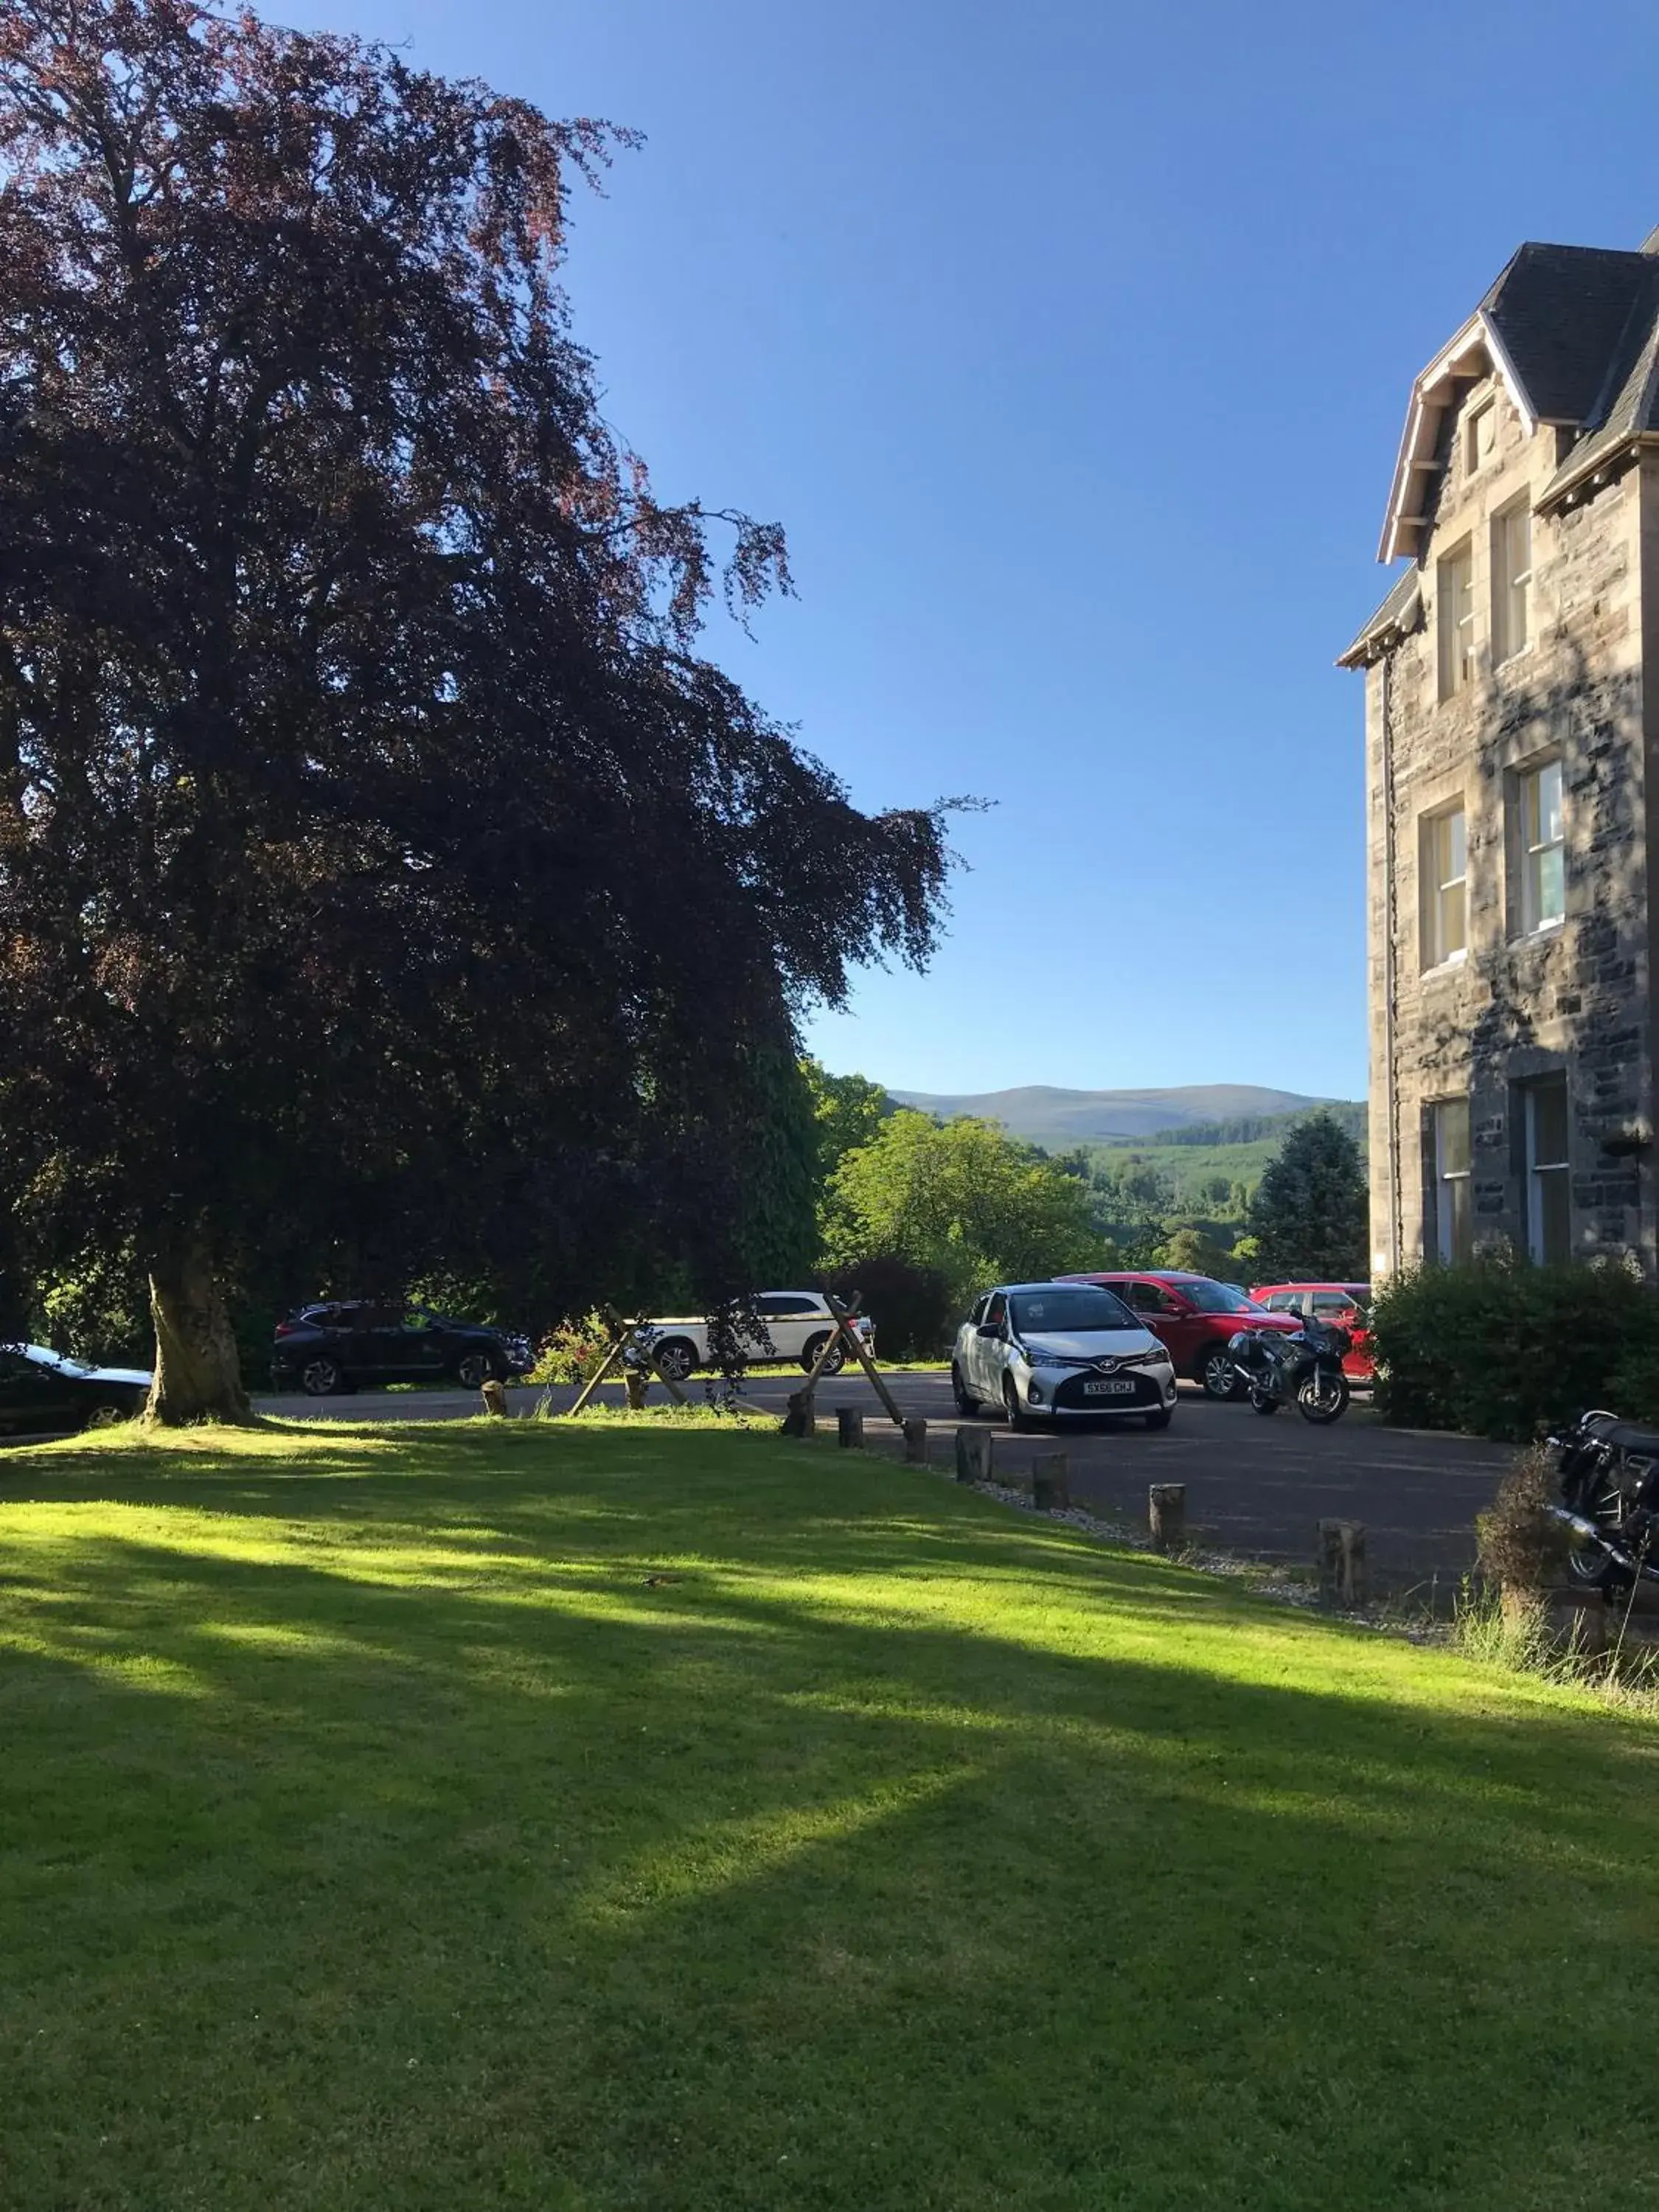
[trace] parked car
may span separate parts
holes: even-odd
[[[0,1346],[0,1434],[78,1431],[100,1416],[131,1419],[143,1411],[152,1376],[144,1370],[88,1365],[38,1345]]]
[[[738,1347],[744,1358],[793,1360],[810,1371],[836,1325],[825,1296],[814,1291],[759,1292],[751,1302],[763,1329],[738,1332]],[[712,1359],[708,1318],[657,1317],[642,1323],[639,1334],[661,1371],[678,1382]],[[874,1324],[869,1317],[857,1316],[853,1324],[868,1351],[874,1352]],[[842,1341],[831,1347],[823,1371],[830,1375],[841,1370],[847,1356]]]
[[[1350,1382],[1370,1382],[1374,1377],[1374,1359],[1369,1328],[1371,1287],[1368,1283],[1304,1282],[1279,1284],[1253,1288],[1251,1297],[1266,1310],[1301,1315],[1334,1324],[1347,1331],[1352,1343],[1341,1364]]]
[[[1221,1401],[1243,1395],[1243,1389],[1227,1346],[1240,1328],[1293,1331],[1298,1324],[1294,1317],[1270,1314],[1240,1291],[1204,1276],[1182,1271],[1127,1270],[1065,1275],[1059,1280],[1091,1284],[1114,1291],[1168,1348],[1177,1373],[1201,1384],[1207,1395]]]
[[[362,1384],[447,1380],[473,1389],[489,1379],[504,1381],[527,1371],[534,1357],[526,1340],[437,1314],[423,1306],[347,1300],[314,1303],[276,1325],[271,1362],[271,1386],[279,1391],[297,1386],[313,1396],[349,1392]]]
[[[1092,1285],[1053,1281],[1001,1285],[981,1297],[958,1332],[952,1356],[951,1380],[957,1411],[970,1419],[988,1405],[1000,1409],[1013,1428],[1087,1415],[1137,1415],[1153,1430],[1168,1426],[1176,1399],[1176,1375],[1166,1348],[1115,1294]]]

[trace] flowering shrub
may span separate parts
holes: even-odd
[[[558,1324],[538,1347],[536,1361],[526,1380],[536,1384],[584,1383],[601,1366],[616,1333],[596,1310],[579,1318],[568,1318]]]

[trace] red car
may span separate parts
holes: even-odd
[[[1291,1332],[1299,1326],[1299,1316],[1272,1314],[1236,1288],[1198,1274],[1169,1270],[1127,1270],[1068,1275],[1056,1279],[1100,1285],[1115,1291],[1170,1350],[1176,1373],[1200,1383],[1212,1399],[1229,1399],[1242,1396],[1243,1389],[1226,1350],[1231,1337],[1243,1328]]]
[[[1374,1377],[1374,1363],[1368,1323],[1372,1287],[1367,1283],[1306,1282],[1255,1287],[1251,1297],[1268,1311],[1313,1316],[1347,1329],[1352,1340],[1352,1348],[1343,1360],[1344,1371],[1351,1380],[1370,1383]]]

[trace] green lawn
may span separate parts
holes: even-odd
[[[0,1455],[0,2203],[20,2212],[465,2212],[465,2208],[1079,2212],[1648,2208],[1659,2192],[1659,2116],[1643,2087],[1658,1996],[1659,1735],[1571,1696],[1255,1601],[1218,1582],[1097,1547],[899,1466],[711,1425],[600,1424],[295,1429],[153,1449],[131,1435]]]

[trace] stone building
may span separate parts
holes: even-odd
[[[1365,671],[1372,1263],[1379,1276],[1425,1256],[1455,1261],[1499,1243],[1544,1260],[1630,1255],[1656,1275],[1654,922],[1648,892],[1659,775],[1659,232],[1638,252],[1527,243],[1413,387],[1378,558],[1408,563],[1340,663]]]

